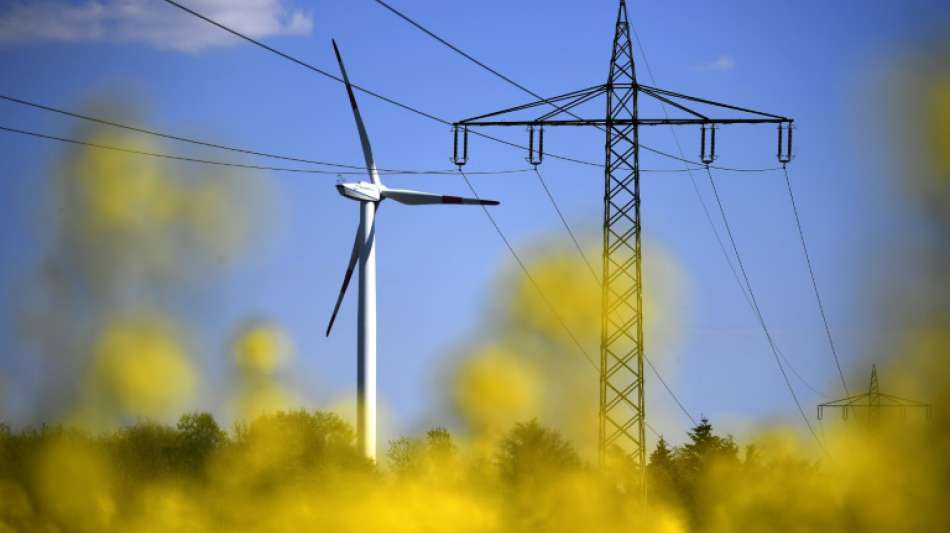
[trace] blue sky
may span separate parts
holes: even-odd
[[[897,286],[903,270],[889,262],[888,245],[912,223],[893,194],[898,188],[882,111],[893,106],[886,88],[895,65],[916,49],[932,47],[946,29],[950,10],[943,2],[631,2],[630,13],[659,87],[790,116],[796,120],[796,158],[790,170],[831,324],[853,388],[863,383],[880,338],[887,335],[870,286]],[[144,109],[141,124],[155,129],[263,150],[359,164],[361,156],[342,86],[205,25],[157,0],[147,4],[146,19],[110,19],[94,30],[67,32],[22,21],[44,13],[15,1],[0,8],[0,93],[74,110],[106,91]],[[331,177],[264,173],[275,194],[274,216],[258,254],[230,273],[200,308],[204,323],[200,343],[213,357],[224,350],[236,323],[262,315],[283,326],[297,347],[294,379],[307,403],[325,407],[354,388],[355,297],[348,297],[333,337],[324,339],[323,330],[337,290],[358,218],[356,206],[338,197]],[[453,349],[479,336],[498,273],[511,266],[507,251],[479,209],[414,209],[386,205],[379,223],[380,396],[394,415],[393,431],[411,429],[433,411],[432,396],[418,392],[434,383]],[[645,253],[655,246],[673,257],[685,274],[679,340],[656,359],[686,405],[740,432],[750,420],[792,417],[793,410],[762,336],[729,271],[685,174],[643,174]],[[338,39],[353,81],[451,121],[532,99],[460,58],[369,0],[274,1],[228,15],[278,48],[335,73],[330,38]],[[607,72],[616,1],[427,2],[404,0],[392,4],[478,58],[539,93],[551,95],[603,82]],[[781,347],[804,376],[831,395],[838,395],[835,373],[811,291],[781,173],[715,174],[760,303]],[[16,293],[38,270],[50,243],[43,212],[44,188],[61,145],[3,133],[0,148],[5,194],[0,197],[0,285],[6,304],[0,311],[0,365],[7,391],[5,416],[32,423],[31,352],[16,330]],[[358,96],[380,167],[448,168],[452,138],[447,128],[362,95]],[[476,177],[480,194],[503,201],[496,218],[519,251],[567,237],[532,174]],[[596,243],[601,219],[602,176],[595,169],[550,159],[540,167],[567,217],[584,238]],[[774,167],[774,128],[740,128],[724,130],[719,139],[722,166]],[[70,120],[0,102],[0,124],[68,137],[78,127]],[[602,137],[592,132],[548,134],[546,149],[595,161],[603,156]],[[521,152],[473,139],[470,170],[525,168]],[[388,184],[455,194],[467,192],[458,177],[392,177]],[[686,426],[657,384],[648,382],[650,405],[663,414],[657,428],[674,435]],[[668,129],[646,131],[642,142],[675,152]],[[171,143],[165,150],[236,161],[231,153],[197,152]],[[679,133],[688,157],[694,157],[698,132],[688,128]],[[677,163],[644,154],[644,168],[679,168]],[[45,9],[83,8],[88,2],[38,2]],[[817,396],[795,383],[810,415]],[[695,174],[707,202],[713,201],[702,173]],[[523,143],[521,130],[502,134]],[[640,80],[650,83],[641,61]]]

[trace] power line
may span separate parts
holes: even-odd
[[[308,159],[296,156],[290,156],[231,146],[177,135],[137,126],[133,126],[101,118],[74,112],[15,97],[0,94],[0,99],[14,103],[99,124],[176,141],[256,156],[309,164],[357,170],[362,172],[350,172],[328,171],[315,173],[358,175],[363,173],[367,170],[364,166]],[[419,170],[380,168],[376,170],[383,174],[396,174],[455,175],[455,170]],[[487,171],[476,171],[469,174],[506,174],[527,172],[527,169],[515,169],[513,170]],[[291,169],[266,167],[262,169],[296,172],[312,172],[304,169]],[[669,172],[664,169],[650,170],[650,172]],[[209,164],[224,164],[229,165],[229,163],[213,162]],[[202,162],[195,159],[193,162]]]
[[[553,208],[557,214],[574,245],[594,279],[599,283],[599,279],[594,268],[584,252],[579,242],[553,196],[544,179],[536,167],[534,167],[534,171],[537,176],[542,187]]]
[[[542,176],[536,166],[534,170],[552,206],[558,215],[565,229],[568,233],[575,247],[595,281],[599,286],[600,280],[587,256],[562,212]],[[649,358],[645,354],[645,358],[654,374],[684,414],[696,425],[696,420],[668,384],[659,371]]]
[[[658,155],[682,162],[688,164],[697,166],[691,170],[698,170],[705,167],[702,163],[679,156],[674,155],[642,144],[638,145],[643,149]],[[748,168],[743,168],[727,167],[715,165],[709,165],[709,168],[715,169],[720,171],[746,173],[757,173],[777,171],[782,167]],[[665,105],[663,108],[665,113]],[[681,148],[679,153],[682,153]]]
[[[381,0],[374,0],[380,5],[416,28],[463,57],[499,78],[534,97],[544,101],[550,105],[575,117],[579,118],[571,112],[565,110],[556,104],[484,63],[423,26],[408,16]],[[570,237],[574,245],[594,279],[599,285],[599,278],[591,263],[588,259],[544,179],[535,165],[534,170],[544,191]],[[690,420],[695,424],[695,420],[659,373],[651,361],[650,366],[656,376]],[[663,153],[653,149],[649,149],[657,153]]]
[[[708,165],[704,165],[708,174],[716,196],[717,203],[719,203],[720,210],[736,255],[737,260],[748,288],[749,297],[768,339],[777,363],[788,388],[805,423],[809,430],[820,446],[821,444],[801,406],[801,405],[784,369],[781,360],[770,333],[767,328],[758,305],[746,272],[733,237],[732,233],[727,221],[723,207],[718,195],[718,191],[715,190],[715,185]],[[400,12],[396,10],[381,0],[374,0],[379,4],[420,30],[427,34],[454,51],[512,85],[542,100],[542,103],[547,102],[544,98],[540,96],[492,68],[486,65],[434,33]],[[584,255],[582,250],[562,214],[539,172],[538,176],[549,198],[554,206],[571,237],[582,256]],[[678,160],[688,164],[698,165],[698,163],[682,157],[683,151],[678,139],[676,137],[676,142],[680,152],[681,157],[679,157],[656,150],[649,147],[644,147],[641,143],[637,142],[637,146],[645,148],[646,150]],[[767,170],[765,169],[731,169],[723,167],[723,170],[735,170],[756,171]],[[596,279],[596,275],[585,257],[585,261]],[[694,188],[698,192],[691,171],[687,168],[690,173],[691,180],[693,180]],[[664,105],[664,114],[667,114],[666,110]],[[708,217],[708,210],[704,207]],[[551,103],[555,108],[559,107]],[[495,224],[496,230],[498,230],[497,224]],[[766,169],[769,170],[777,170],[775,169]],[[505,240],[507,245],[507,238]],[[511,248],[509,243],[509,250]]]
[[[307,69],[338,82],[343,83],[342,79],[322,69],[279,50],[216,21],[173,0],[164,0],[165,2],[209,23],[223,30]],[[444,119],[365,88],[357,84],[351,83],[352,87],[368,95],[410,112],[450,127],[452,123]],[[526,147],[476,131],[472,133],[487,139],[527,151]],[[547,153],[551,157],[584,165],[595,166],[603,166],[595,163],[552,153]]]
[[[407,15],[401,12],[382,0],[373,0],[378,4],[456,53],[509,84],[553,107],[574,117],[580,119],[577,115],[570,111],[565,109],[521,84],[462,50],[444,38],[438,35]],[[681,157],[639,143],[640,148],[661,156],[695,165],[697,170],[702,168],[702,163],[686,159],[681,153]],[[756,169],[743,169],[712,166],[719,170],[735,172],[749,172],[778,171],[780,167]]]
[[[436,40],[453,51],[508,83],[525,92],[541,100],[547,100],[538,94],[477,59],[381,0],[373,0],[413,26]],[[542,176],[535,166],[536,174],[547,196],[574,244],[594,278],[598,280],[596,273],[574,234]],[[741,283],[715,227],[692,174],[692,169],[687,166],[684,170],[689,173],[692,184],[729,266],[741,287]],[[688,159],[683,155],[682,147],[674,132],[674,137],[680,156],[676,156],[639,143],[639,147],[656,154],[688,164],[699,165],[699,163]],[[646,358],[653,372],[683,411],[695,424],[695,420],[665,381],[651,361]],[[738,169],[726,167],[714,167],[723,170],[739,172],[757,172],[777,170],[782,167],[759,169]],[[789,362],[789,366],[798,379],[813,391],[817,392],[794,368]],[[638,44],[646,57],[639,36],[635,34]],[[651,78],[655,81],[651,68],[647,62],[647,68]],[[664,114],[668,117],[666,107],[661,103]],[[560,109],[555,103],[547,102],[554,107]],[[743,289],[743,295],[748,297]],[[782,358],[788,361],[782,353]]]
[[[540,286],[534,279],[495,220],[489,211],[483,205],[483,210],[488,218],[525,275],[542,298],[546,305],[575,344],[581,351],[592,367],[594,371],[598,371],[596,364],[579,342],[564,320],[559,315],[550,301],[546,296]],[[686,416],[695,425],[695,419],[665,380],[652,362],[646,358],[651,369],[668,393]],[[574,242],[581,256],[587,264],[596,282],[598,279],[583,250],[575,238]],[[467,177],[465,173],[459,170],[474,196],[479,199],[479,195]],[[573,232],[562,215],[562,221],[573,239]],[[553,198],[548,190],[549,197],[559,214],[561,214]],[[539,172],[535,169],[542,184],[545,184]],[[660,436],[651,426],[650,429],[655,435]]]
[[[684,157],[676,158],[684,163],[684,171],[688,173],[694,193],[702,208],[706,220],[717,242],[719,248],[738,286],[751,310],[755,313],[755,307],[739,276],[716,226],[692,172],[699,169],[691,168],[686,164],[690,162],[685,158],[683,149],[675,129],[671,125],[669,127],[679,154]],[[796,378],[810,390],[820,397],[826,396],[815,387],[799,373],[795,367],[780,349],[776,346],[775,348],[779,355],[785,362]],[[643,61],[652,83],[657,84],[644,47],[637,31],[632,30],[633,35],[640,50]],[[665,117],[669,116],[666,106],[661,100],[660,105]],[[770,170],[786,169],[784,167],[778,167],[774,169],[763,169]]]
[[[403,13],[381,0],[374,0],[375,2],[421,31],[428,35],[453,51],[508,83],[537,98],[542,100],[546,100],[545,98],[508,77],[497,70],[487,65],[454,45],[423,26]],[[559,107],[554,104],[548,102],[555,107]]]
[[[340,83],[344,83],[342,79],[322,69],[270,46],[243,33],[237,31],[173,0],[163,0],[167,3],[229,33],[314,72]],[[408,111],[424,117],[450,126],[450,122],[385,96],[366,89],[353,83],[353,87],[367,94]]]
[[[485,214],[526,277],[538,293],[542,300],[573,342],[585,357],[595,371],[599,371],[597,365],[571,330],[527,268],[525,264],[515,250],[513,246],[487,208],[482,204],[482,209]],[[477,199],[481,198],[464,171],[459,168],[458,172],[463,178],[471,192]]]
[[[264,152],[224,145],[157,131],[141,127],[127,125],[113,121],[60,109],[19,98],[4,95],[0,95],[0,99],[14,103],[95,123],[177,141],[256,156],[295,162],[351,169],[365,170],[365,167],[360,166],[314,160]]]
[[[378,4],[382,6],[417,29],[428,35],[440,43],[461,56],[509,84],[555,108],[576,118],[580,119],[580,117],[570,111],[565,109],[548,99],[531,90],[465,52],[445,39],[441,37],[403,13],[381,0],[374,0]],[[603,131],[603,128],[597,128]]]
[[[664,379],[649,357],[643,357],[655,375],[668,393],[674,400],[680,409],[690,420],[696,427],[697,422],[690,412],[684,405],[668,384]]]
[[[794,193],[791,184],[787,168],[783,166],[786,185],[793,211],[797,229],[808,269],[812,285],[824,327],[827,338],[841,382],[846,397],[850,396],[833,338],[819,289],[817,283],[809,251],[806,242]]]
[[[163,0],[167,3],[179,9],[263,49],[275,54],[296,64],[339,83],[343,83],[342,79],[322,69],[279,50],[210,18],[173,0]],[[432,114],[363,87],[352,82],[354,88],[368,95],[412,113],[447,126],[452,126],[451,122]],[[551,152],[546,152],[548,157],[587,166],[591,166],[603,168],[601,164]],[[529,151],[528,147],[489,135],[473,129],[472,133],[480,137],[524,151]],[[756,172],[778,169],[740,169],[724,167],[714,167],[720,170],[738,172]],[[679,160],[676,156],[656,149],[641,145],[644,149],[666,157]],[[694,165],[699,166],[699,162],[682,159]]]
[[[238,37],[302,66],[338,82],[343,82],[339,78],[325,71],[278,50],[211,19],[172,0],[164,0],[168,3]],[[445,125],[450,125],[449,122],[438,117],[366,89],[357,85],[353,85],[359,90],[369,95],[377,98],[408,111],[441,123]],[[485,210],[486,213],[500,235],[522,268],[536,286],[529,274],[500,229],[490,214]],[[684,157],[678,157],[646,146],[640,145],[642,148],[660,155],[695,165],[699,165],[698,162],[689,160]],[[548,154],[553,157],[592,166],[603,166],[596,163],[569,158],[555,154]],[[486,138],[525,150],[525,147],[506,141],[489,136],[479,132],[474,133]],[[715,167],[729,171],[747,171],[751,172],[756,171],[773,170],[775,169],[737,169],[725,167]],[[475,192],[464,173],[462,174],[472,191]],[[593,363],[588,354],[585,353],[589,362]],[[471,60],[475,59],[463,53],[467,57]],[[507,81],[512,82],[512,80],[502,76]],[[462,53],[460,50],[453,46],[456,51]],[[499,73],[490,68],[497,76]],[[441,39],[439,39],[444,44],[449,44]],[[435,37],[435,35],[428,31],[426,32]],[[578,341],[572,336],[576,344]],[[417,24],[412,23],[421,29]],[[403,17],[410,21],[407,17]],[[523,89],[520,85],[516,85]]]
[[[0,99],[41,110],[108,126],[176,141],[255,156],[316,165],[358,170],[363,172],[318,171],[307,169],[300,169],[252,165],[193,158],[150,152],[137,151],[111,146],[85,144],[88,146],[156,157],[223,166],[234,166],[253,169],[322,174],[359,175],[367,170],[364,166],[324,161],[260,151],[191,138],[143,127],[130,125],[62,109],[15,97],[0,94]],[[455,170],[418,170],[379,168],[380,173],[423,175],[455,175]],[[9,132],[25,134],[63,142],[80,144],[84,142],[10,128],[5,129]],[[507,170],[468,172],[472,175],[485,174],[492,175],[522,173],[528,169],[511,169]],[[642,172],[663,173],[687,172],[682,169],[643,169]]]
[[[112,145],[62,137],[26,130],[4,126],[0,126],[0,131],[92,148],[130,154],[192,163],[257,170],[324,175],[362,175],[366,171],[336,171],[316,169],[294,168],[265,166],[205,159],[174,155],[160,152],[141,150]],[[412,171],[406,170],[404,171],[388,171],[382,173],[389,175],[397,174],[416,175],[443,175],[454,174],[454,171],[428,170]],[[515,169],[511,170],[474,172],[470,174],[509,174],[529,172],[529,169]]]
[[[425,33],[453,51],[460,55],[508,83],[533,96],[545,102],[546,102],[546,99],[522,85],[482,62],[462,50],[423,26],[409,17],[390,6],[385,2],[381,0],[375,0],[377,3],[404,20],[416,28]],[[595,279],[597,278],[596,274],[590,264],[578,243],[574,234],[562,213],[539,172],[538,173],[536,167],[535,170],[542,185],[549,199],[569,234],[577,249],[584,259],[584,260]],[[700,163],[689,160],[684,157],[679,157],[648,147],[643,146],[642,143],[638,143],[638,146],[655,153],[674,159],[681,161],[688,164],[698,165]],[[811,430],[810,424],[801,408],[801,406],[788,379],[777,353],[776,354],[776,358],[783,375],[784,376],[795,401],[802,413],[803,417],[810,430]],[[751,285],[749,285],[749,291],[757,312],[758,308],[753,295],[751,291]],[[724,170],[742,171],[741,170],[753,171],[753,169],[732,169],[723,167]],[[677,138],[676,142],[682,156],[682,148]],[[672,396],[672,392],[665,382],[660,378],[664,385],[671,394]],[[766,328],[766,333],[769,337],[770,344],[772,344],[772,339]],[[548,103],[556,108],[560,109],[558,106],[550,102],[547,102]],[[774,169],[755,169],[755,171],[768,170],[776,170]],[[651,363],[650,365],[657,374],[656,369]],[[737,259],[741,261],[738,256],[738,249],[736,249]],[[677,402],[681,408],[683,407],[677,398]],[[493,222],[496,228],[500,232],[499,227]],[[706,169],[708,173],[709,169],[707,164]],[[666,110],[664,105],[664,112],[666,115]],[[690,176],[692,180],[692,175],[690,170]],[[762,320],[763,328],[764,326],[764,320]],[[508,248],[511,250],[510,243]],[[574,114],[568,111],[568,114]],[[469,183],[470,189],[472,185]],[[723,211],[724,221],[725,219],[724,213]],[[730,238],[731,236],[731,229],[730,231]],[[745,274],[744,269],[743,270],[743,274]],[[505,239],[507,245],[507,239]]]
[[[541,297],[545,304],[568,335],[590,364],[592,369],[597,372],[598,368],[589,354],[581,344],[545,294],[543,290],[533,277],[511,243],[486,207],[481,207],[497,233],[504,243],[526,277]],[[649,365],[666,390],[674,399],[680,408],[695,425],[695,419],[683,405],[652,363],[648,360]],[[468,178],[465,172],[458,170],[475,198],[480,198],[480,196]],[[659,438],[660,434],[650,425],[646,424],[652,433]]]
[[[749,278],[739,253],[737,245],[717,188],[710,170],[706,170],[729,240],[736,255],[737,262],[748,291],[761,327],[766,337],[785,384],[807,428],[821,449],[827,453],[822,442],[819,438],[805,412],[790,381],[787,373],[778,354],[773,337],[769,331],[758,303]]]
[[[0,130],[12,133],[61,142],[70,144],[143,156],[219,166],[233,167],[258,170],[276,171],[297,173],[326,174],[333,175],[347,173],[355,174],[356,172],[342,172],[312,169],[302,169],[262,166],[230,162],[226,162],[172,155],[158,152],[147,151],[128,148],[61,137],[25,130],[0,126]]]
[[[364,166],[315,160],[294,156],[283,155],[237,147],[162,132],[152,129],[124,124],[114,121],[70,111],[11,96],[0,94],[0,99],[41,110],[112,127],[118,128],[171,140],[261,157],[317,165],[366,171]],[[382,168],[377,170],[381,172],[406,173],[414,172],[397,169],[388,169]],[[454,174],[454,170],[447,173]]]

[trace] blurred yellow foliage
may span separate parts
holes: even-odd
[[[501,347],[494,346],[483,349],[465,360],[457,370],[452,388],[455,406],[478,435],[486,434],[493,436],[513,423],[536,415],[539,405],[540,384],[536,370],[523,358]]]
[[[931,140],[933,163],[938,175],[945,180],[944,187],[950,187],[950,73],[943,73],[938,78],[933,80],[930,92],[929,112],[927,117],[928,123],[928,136]]]
[[[237,382],[238,394],[236,406],[239,417],[250,418],[287,408],[293,405],[298,398],[280,382],[280,371],[293,360],[293,349],[285,334],[274,325],[262,322],[252,322],[243,327],[238,333],[233,344],[233,356],[239,374]]]
[[[532,277],[538,288],[525,276],[516,276],[514,291],[510,296],[512,320],[527,331],[538,331],[567,343],[571,342],[561,321],[579,338],[589,341],[600,337],[600,326],[601,294],[594,279],[588,271],[585,264],[577,255],[559,250],[542,254],[529,262]],[[560,320],[550,310],[549,304],[559,311]],[[538,287],[546,296],[539,295]]]
[[[71,172],[73,179],[80,181],[73,185],[84,194],[80,197],[85,206],[81,210],[91,231],[114,235],[124,235],[149,238],[169,224],[175,222],[180,198],[176,185],[163,174],[161,167],[154,162],[128,154],[104,150],[87,149],[80,153]],[[118,141],[131,150],[146,151],[153,148],[145,143],[119,140],[113,136],[102,134],[89,139],[94,143],[108,144]]]
[[[263,324],[253,324],[241,332],[235,343],[235,354],[238,367],[249,373],[256,374],[271,374],[288,362],[291,355],[286,339],[276,328]]]
[[[331,414],[277,413],[237,425],[228,444],[208,448],[204,472],[168,468],[181,446],[181,433],[154,431],[160,446],[133,448],[150,476],[136,475],[107,442],[62,431],[42,438],[26,432],[18,441],[0,427],[0,531],[225,531],[562,532],[754,532],[950,531],[950,431],[943,420],[950,401],[950,324],[946,249],[931,255],[931,288],[908,316],[908,332],[898,340],[900,351],[886,372],[895,388],[934,401],[938,418],[931,423],[884,424],[877,433],[847,424],[826,427],[827,456],[822,456],[792,427],[761,428],[743,455],[713,457],[703,464],[680,461],[690,488],[653,486],[647,507],[615,480],[630,476],[630,470],[599,472],[579,464],[551,463],[530,455],[517,483],[503,483],[496,440],[516,422],[540,416],[592,427],[594,374],[578,359],[569,339],[526,278],[514,278],[501,295],[507,303],[504,331],[462,358],[448,382],[451,399],[472,437],[457,460],[438,462],[442,475],[390,477],[363,459],[353,445],[352,430]],[[161,416],[190,396],[198,380],[179,335],[161,318],[109,318],[93,343],[86,404],[96,412],[139,417]],[[149,236],[165,234],[161,228],[225,211],[210,188],[190,197],[155,171],[123,157],[88,154],[80,157],[84,223],[89,239],[119,235],[161,249]],[[240,411],[247,419],[293,402],[278,380],[293,354],[277,326],[257,322],[241,330],[233,343]],[[537,281],[584,344],[597,345],[601,297],[581,262],[555,253],[530,263]],[[934,162],[942,180],[950,167],[950,79],[944,74],[929,85]],[[647,316],[675,316],[670,300],[646,285]],[[946,247],[950,219],[937,218],[934,224]],[[646,280],[682,279],[675,270],[662,268],[667,278],[646,276]]]
[[[67,433],[54,438],[41,453],[34,475],[40,509],[54,520],[70,525],[78,531],[101,531],[111,529],[114,525],[120,503],[110,465],[102,450],[72,436]]]
[[[195,391],[197,383],[197,374],[180,342],[167,324],[156,318],[121,319],[107,326],[99,336],[93,348],[93,364],[88,382],[89,393],[104,411],[115,409],[119,415],[135,417],[159,417],[178,410],[189,400]]]

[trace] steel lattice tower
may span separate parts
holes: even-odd
[[[609,447],[616,445],[629,450],[638,466],[646,465],[643,339],[639,149],[638,96],[633,49],[625,1],[621,1],[617,17],[608,79],[606,86],[606,141],[603,227],[602,316],[599,391],[599,456],[602,464]]]
[[[539,166],[543,158],[544,127],[595,127],[605,133],[604,191],[603,200],[602,313],[599,377],[599,430],[598,455],[602,465],[614,451],[630,456],[640,476],[645,474],[646,458],[644,380],[644,342],[642,296],[641,206],[639,154],[641,126],[671,125],[699,125],[701,136],[700,160],[708,166],[715,158],[716,126],[731,124],[778,124],[778,158],[785,165],[791,158],[791,118],[784,117],[638,84],[626,1],[620,0],[607,83],[470,118],[454,123],[454,162],[460,167],[468,162],[468,129],[476,127],[527,127],[529,131],[528,161]],[[640,111],[640,95],[687,115],[683,118],[671,117],[664,112],[664,117],[642,117]],[[581,108],[601,97],[606,99],[605,116],[584,117]],[[744,113],[743,117],[717,118],[693,108],[698,105],[715,110]],[[526,119],[507,118],[515,114],[539,110],[546,112]]]

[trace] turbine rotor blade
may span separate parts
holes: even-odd
[[[390,198],[400,203],[412,205],[451,204],[478,205],[499,205],[498,201],[438,194],[411,190],[384,188],[381,192],[381,198]]]
[[[351,255],[339,294],[334,307],[326,332],[326,336],[329,336],[338,313],[358,260],[362,246],[361,238],[362,236],[362,228],[358,226]]]
[[[377,185],[380,185],[380,181],[376,167],[371,147],[361,114],[359,110],[353,89],[344,66],[343,61],[335,40],[332,40],[334,50],[340,69],[354,116],[360,138],[367,171],[372,182]]]

